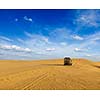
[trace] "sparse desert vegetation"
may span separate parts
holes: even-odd
[[[85,90],[91,90],[93,89],[100,90],[100,62],[93,62],[88,60],[82,59],[72,59],[73,65],[71,66],[64,66],[63,63],[63,59],[57,59],[53,60],[41,60],[29,61],[25,61],[3,60],[0,61],[0,89],[3,90],[25,90],[23,89],[30,90],[38,90],[36,89],[43,90],[80,90],[78,89]]]

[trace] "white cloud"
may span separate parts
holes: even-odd
[[[82,52],[83,51],[79,48],[75,48],[74,51],[78,52]]]
[[[71,30],[70,30],[65,27],[62,28],[61,26],[61,28],[57,28],[53,30],[50,30],[52,31],[48,33],[50,37],[53,41],[60,42],[63,40],[68,39],[70,39]]]
[[[6,56],[5,57],[8,55],[9,55],[9,57],[13,59],[13,58],[17,58],[17,54],[18,55],[20,59],[20,54],[22,58],[23,56],[23,59],[37,59],[42,58],[40,59],[49,58],[58,58],[56,57],[61,58],[59,57],[63,58],[64,56],[77,57],[81,57],[82,55],[85,57],[90,58],[88,57],[92,58],[89,55],[91,55],[93,52],[95,48],[95,44],[94,46],[93,41],[95,41],[99,40],[100,34],[99,32],[89,36],[84,36],[84,38],[80,36],[76,35],[72,35],[74,36],[76,40],[86,40],[84,41],[78,41],[78,43],[75,41],[70,44],[69,41],[66,40],[70,38],[72,39],[73,38],[69,35],[65,33],[67,32],[63,31],[64,32],[63,34],[61,32],[61,31],[57,30],[54,36],[55,36],[57,40],[61,39],[60,41],[56,41],[54,37],[54,41],[51,40],[51,37],[54,32],[52,33],[50,37],[43,36],[42,34],[38,34],[34,33],[34,34],[26,32],[25,31],[25,35],[28,37],[25,39],[25,41],[19,38],[15,40],[17,40],[16,43],[18,42],[19,43],[20,41],[19,47],[18,44],[14,45],[12,44],[14,43],[8,44],[0,45],[0,52],[1,54],[1,50]],[[91,51],[88,51],[88,47],[92,48],[91,49]],[[96,48],[98,47],[98,49],[100,45],[98,44]],[[84,56],[84,54],[88,53],[86,54],[89,54],[86,56]],[[64,36],[66,36],[67,38],[66,37],[64,41]],[[4,57],[2,54],[0,57]],[[99,52],[100,49],[96,50]],[[59,35],[60,33],[60,36],[57,36]],[[63,35],[62,37],[61,36],[61,35]],[[92,46],[93,48],[90,47]],[[15,53],[15,57],[14,55]],[[14,56],[11,56],[12,55]]]
[[[37,46],[39,42],[40,46],[42,44],[51,44],[51,42],[50,42],[48,37],[34,33],[34,34],[28,32],[24,32],[25,34],[29,39],[28,41],[30,41],[34,44],[37,44]],[[40,43],[41,43],[41,44],[40,45]]]
[[[74,23],[79,24],[82,26],[86,26],[84,25],[88,26],[92,26],[97,27],[98,25],[97,20],[99,19],[97,18],[100,17],[99,15],[98,17],[98,13],[96,10],[89,10],[81,11],[82,10],[78,11],[77,16],[77,18]]]
[[[18,22],[18,18],[15,18],[15,21]]]
[[[66,46],[68,44],[66,42],[62,42],[60,43],[62,46]]]
[[[32,18],[27,19],[31,22],[32,22]]]
[[[87,57],[91,57],[93,55],[87,54],[86,55]]]
[[[9,42],[13,41],[13,40],[9,38],[4,36],[0,36],[0,39],[5,41],[9,41]]]
[[[34,51],[28,48],[27,48],[22,49],[26,52],[32,52]]]
[[[32,18],[30,18],[26,16],[24,16],[24,20],[32,22],[33,21]]]
[[[24,31],[25,35],[31,38],[33,38],[33,34],[30,33],[25,31],[25,33]]]
[[[73,35],[72,38],[78,40],[84,40],[84,38],[77,35]]]
[[[11,46],[7,45],[0,45],[0,49],[4,49],[9,50],[11,49]]]
[[[83,48],[74,48],[74,51],[77,52],[85,52],[89,51],[88,47],[87,49]],[[80,43],[80,45],[81,45],[81,44]]]
[[[88,36],[87,37],[86,39],[91,41],[95,41],[100,40],[100,32],[97,32],[93,34]]]
[[[53,48],[47,48],[46,51],[55,51],[57,49]]]
[[[93,37],[88,36],[84,36],[84,38],[80,36],[73,35],[76,36],[75,39],[77,38],[77,40],[86,40],[84,41],[78,42],[80,43],[75,42],[71,44],[67,43],[66,45],[67,39],[65,41],[61,42],[62,41],[56,42],[58,41],[54,42],[50,40],[50,41],[49,40],[49,38],[47,37],[44,38],[43,36],[38,34],[37,36],[37,34],[33,34],[26,32],[26,33],[29,38],[29,39],[26,40],[25,43],[28,47],[32,49],[33,47],[35,52],[36,50],[39,54],[40,55],[44,54],[43,59],[46,55],[50,54],[51,55],[47,57],[49,58],[49,57],[53,58],[58,57],[70,56],[75,57],[79,57],[85,54],[86,53],[88,53],[93,50],[92,49],[90,46],[91,49],[88,49],[89,46],[92,45],[92,41],[91,43],[90,38],[92,39]],[[51,44],[48,44],[47,42],[51,42]],[[49,53],[47,53],[50,51],[53,51]],[[68,37],[72,38],[71,36]],[[60,38],[58,37],[57,37],[58,39]],[[62,47],[63,45],[63,49]],[[45,51],[49,51],[47,52]],[[54,52],[55,51],[57,52]]]
[[[49,43],[49,39],[48,38],[43,36],[42,38],[44,42],[45,41],[47,43]]]
[[[85,42],[84,40],[80,45],[79,43],[79,48],[85,48],[92,47],[93,49],[93,50],[98,47],[100,47],[100,32],[97,32],[91,35],[88,35],[83,38],[85,38]]]
[[[23,48],[19,46],[15,45],[0,45],[0,49],[9,50],[17,51],[24,52],[33,52],[31,49],[27,48]]]
[[[25,44],[25,41],[19,38],[18,37],[17,41],[23,44],[24,42]]]

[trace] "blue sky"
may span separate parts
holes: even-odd
[[[75,58],[85,58],[93,60],[100,61],[100,10],[72,10],[68,9],[64,10],[65,9],[61,10],[57,9],[59,10],[0,10],[0,59],[19,59],[23,60],[42,59],[63,58],[63,57],[68,56]]]

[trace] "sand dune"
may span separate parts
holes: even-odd
[[[63,66],[63,59],[58,59],[54,60],[47,60],[29,61],[17,61],[1,60],[0,63],[0,89],[3,90],[25,90],[23,89],[30,90],[34,90],[38,89],[45,90],[51,89],[50,90],[71,90],[78,89],[76,90],[83,89],[81,90],[94,89],[92,90],[96,89],[100,90],[100,62],[93,62],[88,60],[82,59],[73,59],[73,65],[71,66]]]

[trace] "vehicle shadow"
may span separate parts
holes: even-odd
[[[100,68],[100,65],[93,65],[94,67],[99,68]]]
[[[64,66],[64,64],[41,64],[44,66]]]

